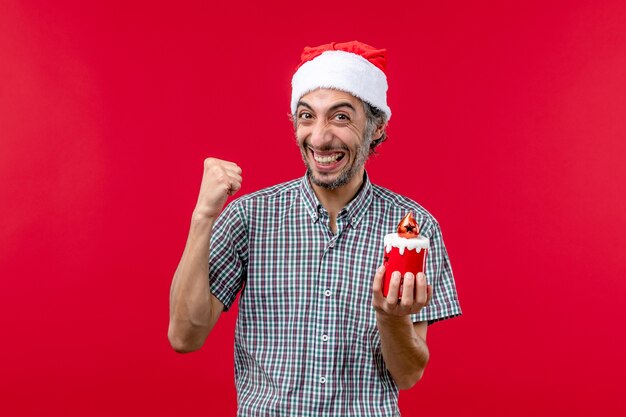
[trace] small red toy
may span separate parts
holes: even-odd
[[[384,259],[385,273],[382,291],[385,298],[388,294],[391,277],[394,271],[399,271],[402,276],[399,289],[399,299],[402,295],[402,285],[405,272],[411,272],[416,275],[420,272],[424,271],[426,256],[429,246],[429,239],[423,236],[419,235],[419,227],[412,213],[410,211],[400,222],[397,229],[397,233],[387,234],[384,238]]]

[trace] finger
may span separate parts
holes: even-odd
[[[220,192],[220,196],[225,194],[227,195],[231,195],[233,187],[237,187],[232,185],[230,181],[222,181],[214,185],[216,191]]]
[[[240,175],[242,174],[242,170],[237,164],[233,163],[228,163],[228,165],[224,165],[224,169],[228,172],[236,175]]]
[[[241,188],[242,180],[241,178],[232,177],[228,177],[226,180],[229,190],[233,190],[236,191],[240,189]]]
[[[384,297],[382,293],[382,285],[385,272],[385,265],[381,265],[377,270],[375,274],[372,286],[372,292],[373,302],[374,306],[382,306],[384,301]]]
[[[416,294],[415,303],[421,307],[425,305],[427,300],[427,293],[426,278],[424,274],[420,272],[417,274],[416,281]]]
[[[410,308],[413,304],[414,300],[415,282],[415,275],[411,272],[406,272],[404,276],[403,285],[402,298],[400,304],[404,307]]]
[[[228,177],[231,181],[235,181],[236,182],[241,183],[243,179],[241,175],[234,173],[228,173]]]
[[[242,169],[237,164],[233,163],[231,164],[233,165],[228,166],[228,169],[233,172],[239,175],[243,174],[242,173]]]
[[[398,295],[400,284],[401,279],[401,275],[399,271],[394,271],[391,276],[388,292],[386,299],[387,303],[392,306],[397,306],[399,296]]]
[[[219,184],[220,183],[227,183],[231,178],[231,174],[221,166],[212,165],[206,168],[203,176],[203,180],[206,178],[211,183]]]
[[[220,190],[226,194],[230,196],[237,192],[241,187],[241,182],[234,180],[227,176],[226,176],[219,179],[214,185],[210,185],[211,187],[215,187],[216,190]]]
[[[212,177],[218,179],[225,177],[237,176],[241,176],[242,172],[240,167],[234,163],[207,158],[204,165],[205,171],[207,173]]]
[[[237,184],[231,184],[231,185],[226,192],[230,198],[231,197],[233,196],[241,189],[241,185]]]
[[[228,191],[229,195],[232,195],[238,191],[241,187],[242,182],[242,178],[239,174],[230,173],[229,172],[227,182],[228,180]]]
[[[233,182],[231,183],[230,183],[228,188],[227,193],[229,196],[233,196],[241,187],[241,184],[237,182]]]

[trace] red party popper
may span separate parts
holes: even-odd
[[[412,213],[410,211],[400,222],[397,229],[397,233],[392,233],[385,235],[384,240],[385,251],[384,256],[385,275],[383,279],[383,284],[382,291],[385,298],[388,294],[392,272],[399,271],[401,274],[401,278],[399,290],[399,299],[402,295],[402,288],[403,278],[406,272],[411,272],[415,275],[424,271],[426,255],[429,248],[429,239],[423,236],[419,235],[419,227]]]

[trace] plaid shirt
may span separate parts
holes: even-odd
[[[215,224],[211,244],[209,277],[212,293],[229,309],[241,289],[235,336],[235,377],[238,396],[238,416],[398,416],[398,390],[383,361],[380,338],[371,301],[371,288],[375,269],[383,263],[383,235],[395,230],[399,221],[409,210],[413,210],[423,235],[431,239],[425,274],[434,291],[431,304],[412,317],[413,321],[435,321],[461,314],[448,257],[438,224],[432,216],[415,202],[371,183],[366,174],[364,184],[356,197],[339,213],[336,220],[337,234],[331,232],[328,214],[318,201],[306,177],[265,189],[237,199],[227,206]]]

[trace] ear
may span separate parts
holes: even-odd
[[[293,127],[294,131],[297,130],[297,119],[294,114],[289,113],[288,115],[287,113],[288,118],[291,123]]]
[[[384,132],[387,126],[387,123],[385,123],[378,126],[377,127],[372,136],[372,140],[376,140],[380,139]]]

